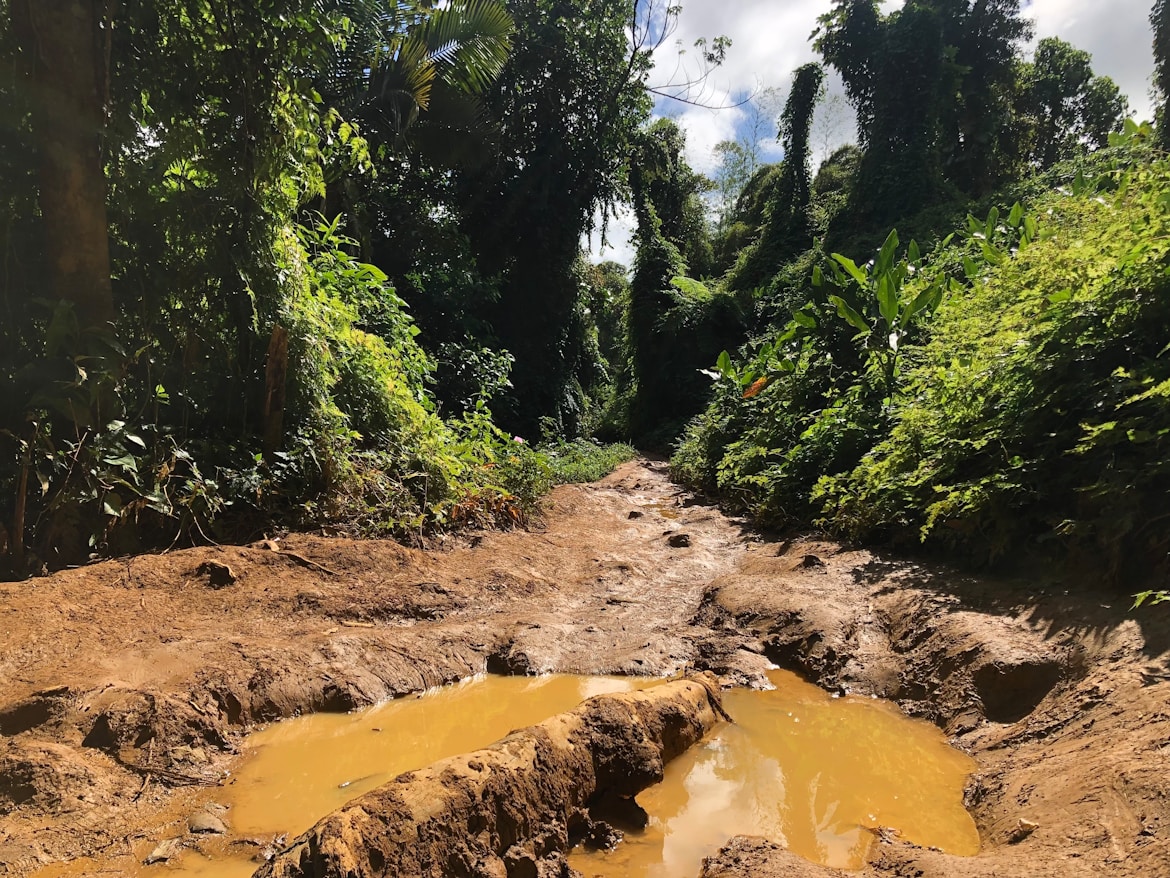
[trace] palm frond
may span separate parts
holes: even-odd
[[[513,20],[501,0],[453,0],[450,4],[434,13],[412,37],[424,42],[443,79],[453,85],[473,93],[482,93],[501,72],[508,59],[515,27]]]

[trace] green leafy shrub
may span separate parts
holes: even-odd
[[[856,536],[917,536],[979,558],[995,558],[1027,548],[1074,549],[1096,558],[1109,575],[1121,576],[1127,565],[1163,559],[1170,540],[1161,509],[1170,474],[1166,458],[1170,421],[1170,359],[1166,326],[1170,324],[1170,249],[1167,207],[1170,203],[1170,166],[1163,160],[1120,167],[1113,176],[1112,192],[1080,181],[1040,203],[1041,239],[979,273],[967,294],[950,297],[939,310],[930,339],[916,354],[888,435],[849,476],[825,480],[817,491],[826,503],[826,522]]]
[[[698,487],[716,491],[769,524],[781,525],[810,517],[812,489],[822,474],[848,472],[883,431],[891,399],[897,389],[901,349],[915,336],[942,296],[946,280],[936,273],[919,271],[923,262],[914,241],[899,258],[897,233],[891,233],[871,264],[861,265],[834,253],[826,274],[818,264],[811,270],[815,299],[797,310],[779,333],[757,344],[738,366],[725,351],[710,374],[721,386],[710,409],[691,424],[671,463],[677,478]]]

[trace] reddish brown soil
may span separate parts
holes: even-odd
[[[911,847],[886,834],[866,876],[1170,876],[1170,678],[1166,662],[1170,625],[1160,607],[1130,614],[1127,599],[1071,588],[1056,580],[1019,582],[983,580],[811,540],[771,543],[670,485],[661,463],[629,463],[600,484],[557,489],[540,531],[486,534],[426,553],[392,544],[296,536],[268,545],[198,549],[108,562],[0,589],[0,873],[29,874],[46,865],[98,854],[108,876],[139,861],[163,838],[175,837],[231,764],[233,749],[249,725],[312,710],[344,710],[483,671],[667,674],[708,668],[741,685],[759,681],[769,661],[798,670],[827,687],[884,695],[938,724],[981,765],[967,792],[985,847],[969,860]],[[761,840],[737,839],[704,868],[707,876],[830,875]]]

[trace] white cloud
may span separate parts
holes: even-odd
[[[746,115],[742,109],[712,110],[699,107],[688,106],[681,113],[672,115],[676,122],[687,132],[687,159],[692,168],[703,174],[711,174],[715,169],[716,162],[714,152],[715,146],[722,141],[736,138],[736,127]]]
[[[733,40],[724,64],[713,72],[698,98],[702,103],[715,105],[732,104],[769,86],[785,92],[796,68],[816,58],[808,38],[819,16],[831,7],[825,0],[684,0],[674,40],[660,49],[656,60],[661,79],[651,81],[658,85],[669,81],[676,66],[676,43],[689,52],[684,61],[695,54],[691,47],[697,39],[725,35]],[[750,115],[743,109],[713,111],[690,107],[680,110],[680,104],[667,100],[658,100],[656,112],[677,117],[688,134],[687,158],[693,167],[708,174],[714,168],[712,149],[719,140],[733,138],[736,127],[743,124]],[[768,124],[759,141],[766,161],[780,158],[774,123]],[[719,121],[719,115],[732,117],[730,121]]]
[[[582,244],[588,251],[591,262],[596,263],[612,260],[620,263],[632,270],[634,262],[635,250],[632,241],[632,235],[636,227],[636,221],[631,207],[620,207],[616,217],[610,217],[606,231],[606,240],[603,245],[601,231],[601,217],[597,217],[596,222],[597,230]]]
[[[832,9],[830,0],[684,0],[675,39],[689,50],[696,39],[726,35],[733,41],[725,63],[714,73],[702,98],[711,104],[741,97],[763,86],[776,86],[786,91],[793,71],[806,62],[818,59],[808,38],[817,25],[817,17]],[[1092,54],[1094,71],[1112,77],[1129,100],[1132,111],[1140,118],[1151,117],[1149,90],[1153,62],[1148,15],[1152,0],[1035,0],[1025,3],[1024,14],[1034,19],[1037,38],[1056,35]],[[709,170],[712,132],[730,127],[692,108],[680,114],[680,123],[688,132],[688,159],[696,169]],[[821,139],[836,145],[852,137],[850,119],[841,119],[838,112],[832,137]],[[676,66],[674,43],[659,50],[659,66],[665,78]],[[830,77],[829,94],[841,94],[840,80]],[[823,159],[826,145],[814,135],[814,148]],[[658,112],[673,115],[668,102],[659,101]],[[887,11],[902,5],[898,2],[888,2]]]

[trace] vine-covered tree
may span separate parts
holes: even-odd
[[[686,272],[695,277],[708,276],[711,266],[711,249],[706,222],[706,211],[702,196],[710,187],[710,181],[693,170],[684,159],[686,134],[673,120],[664,118],[655,121],[639,135],[631,152],[631,185],[636,203],[646,201],[653,205],[664,236],[678,249],[684,260]]]
[[[1167,101],[1170,100],[1170,3],[1165,0],[1155,0],[1150,15],[1150,21],[1153,33],[1153,46],[1155,67],[1154,84],[1157,97],[1156,119],[1159,142],[1164,149],[1170,147],[1170,128],[1165,121]]]
[[[487,316],[502,346],[515,357],[511,394],[497,405],[497,414],[516,432],[536,436],[540,418],[548,417],[569,435],[581,430],[585,404],[573,372],[580,359],[580,337],[573,330],[582,285],[575,267],[583,233],[590,227],[599,207],[622,200],[629,143],[649,112],[650,101],[643,87],[651,62],[648,44],[630,40],[632,5],[616,0],[511,0],[509,7],[518,28],[516,48],[496,87],[485,98],[485,106],[500,126],[497,158],[488,166],[463,175],[461,200],[466,207],[464,227],[482,271],[499,279],[499,297]]]
[[[1082,152],[1087,148],[1099,148],[1107,145],[1109,133],[1119,129],[1127,110],[1127,103],[1112,79],[1092,73],[1090,54],[1056,37],[1040,40],[1033,61],[1020,69],[1021,88],[1018,112],[1023,124],[1020,128],[1035,165],[1042,169]]]
[[[855,226],[884,226],[927,205],[943,191],[940,132],[947,55],[941,18],[931,3],[911,3],[886,16],[881,16],[872,0],[839,0],[837,9],[821,17],[821,28],[815,44],[827,63],[839,70],[858,115],[859,139],[865,150],[845,221]]]
[[[982,196],[1020,170],[1011,163],[1008,141],[1013,134],[1012,100],[1021,48],[1032,36],[1031,22],[1021,16],[1021,0],[951,0],[935,4],[942,21],[942,37],[948,53],[943,89],[940,93],[941,105],[939,134],[942,167],[945,177],[969,195]]]
[[[742,328],[738,302],[728,294],[716,292],[689,278],[678,278],[686,271],[697,275],[702,268],[696,250],[709,262],[710,247],[700,221],[702,180],[687,164],[684,155],[685,135],[672,120],[660,119],[641,132],[633,149],[630,177],[637,225],[634,275],[630,286],[627,334],[635,388],[629,414],[630,434],[656,441],[668,436],[701,407],[710,389],[708,380],[699,373],[723,348],[737,340]]]
[[[1044,168],[1068,154],[1102,146],[1124,112],[1124,103],[1111,79],[1093,76],[1087,54],[1055,38],[1041,40],[1033,62],[1021,61],[1021,48],[1033,31],[1022,15],[1020,0],[910,0],[898,10],[882,15],[875,0],[836,0],[835,9],[821,17],[814,44],[823,57],[840,74],[857,113],[859,142],[864,151],[849,211],[841,217],[854,228],[882,228],[935,202],[958,195],[981,196],[1032,167]]]
[[[762,231],[758,240],[738,266],[729,283],[731,289],[748,290],[760,285],[786,261],[806,248],[810,242],[809,206],[811,194],[810,137],[814,112],[823,87],[824,71],[820,64],[810,63],[797,69],[789,96],[780,118],[779,133],[784,152],[783,162],[768,199]]]

